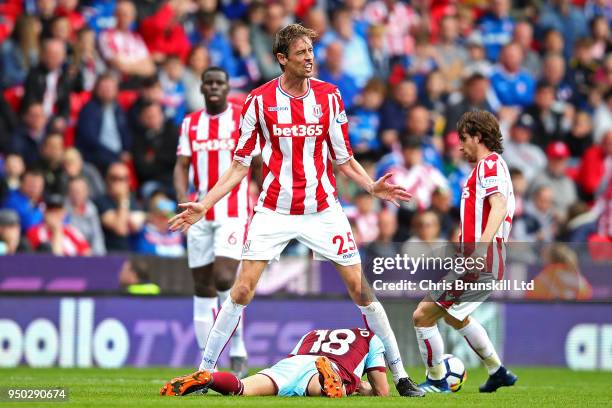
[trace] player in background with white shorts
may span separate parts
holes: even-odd
[[[487,267],[481,271],[472,271],[458,278],[467,281],[499,280],[503,278],[505,262],[505,244],[508,240],[515,207],[515,199],[507,165],[501,156],[503,150],[498,121],[491,113],[483,111],[466,112],[460,119],[457,125],[462,151],[469,162],[476,164],[464,185],[461,202],[461,257],[470,257]],[[490,291],[467,290],[462,292],[452,290],[432,292],[421,301],[413,315],[413,320],[420,352],[427,369],[427,379],[420,387],[427,392],[450,392],[448,384],[442,379],[446,372],[441,361],[444,351],[443,341],[437,326],[437,321],[442,318],[462,335],[487,368],[489,375],[487,382],[480,386],[480,392],[493,392],[502,386],[512,386],[518,378],[503,366],[486,331],[470,314],[490,295]]]
[[[352,329],[313,330],[304,335],[287,358],[281,360],[276,364],[242,380],[229,373],[223,372],[200,371],[193,374],[175,378],[162,387],[160,395],[172,396],[185,395],[205,389],[211,389],[224,395],[261,396],[324,396],[332,398],[339,398],[357,393],[363,396],[388,396],[389,390],[387,379],[383,345],[380,339],[367,329],[351,328]],[[361,381],[363,374],[367,374],[368,381]]]
[[[245,177],[229,193],[206,212],[201,220],[191,227],[187,233],[188,263],[193,275],[195,290],[193,307],[194,329],[199,347],[203,352],[220,305],[229,297],[230,288],[234,282],[240,259],[250,210],[248,200],[248,181]],[[228,103],[229,79],[227,72],[220,68],[211,67],[202,73],[201,92],[205,100],[206,108],[189,114],[182,122],[177,154],[177,161],[174,171],[174,185],[179,203],[188,202],[189,171],[191,170],[198,199],[202,199],[229,168],[233,160],[233,154],[239,138],[240,106]],[[231,340],[229,354],[232,371],[242,378],[247,374],[247,352],[244,344],[242,324],[238,324]]]
[[[296,239],[311,248],[317,257],[332,261],[346,285],[351,298],[359,307],[370,329],[378,335],[385,347],[385,354],[400,396],[421,396],[425,395],[405,372],[396,340],[382,305],[373,298],[369,286],[362,273],[361,262],[348,220],[337,201],[332,161],[336,163],[338,170],[374,196],[398,204],[398,200],[407,200],[411,198],[404,188],[387,182],[391,174],[387,174],[374,182],[354,158],[348,141],[347,120],[341,96],[336,86],[313,78],[314,60],[312,41],[316,33],[298,24],[290,24],[276,34],[273,52],[283,72],[281,76],[257,88],[248,95],[242,111],[240,137],[232,165],[202,201],[180,204],[184,211],[169,221],[171,230],[185,230],[201,219],[210,208],[243,180],[254,156],[262,155],[263,190],[258,200],[242,254],[241,270],[228,298],[222,307],[207,342],[200,370],[213,370],[226,341],[239,323],[243,308],[253,299],[256,285],[266,265],[278,256],[291,239]]]

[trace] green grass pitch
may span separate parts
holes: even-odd
[[[515,387],[499,389],[496,394],[478,394],[478,386],[486,377],[484,369],[469,369],[467,382],[459,393],[448,395],[428,395],[424,398],[410,399],[399,397],[393,388],[394,395],[388,398],[364,397],[355,396],[343,399],[329,400],[320,397],[302,398],[262,397],[225,397],[212,392],[205,396],[199,395],[183,397],[160,397],[157,393],[165,381],[176,375],[186,374],[191,369],[151,368],[130,368],[110,370],[98,369],[37,369],[21,367],[14,369],[0,369],[0,387],[66,387],[69,391],[69,400],[65,402],[24,402],[14,403],[0,402],[1,407],[113,407],[229,407],[235,408],[296,407],[407,407],[509,407],[595,407],[612,406],[612,372],[576,372],[565,369],[549,368],[531,368],[511,367],[520,378]],[[423,380],[423,368],[414,368],[409,370],[417,380]]]

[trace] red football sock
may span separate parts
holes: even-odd
[[[209,388],[213,390],[224,395],[241,395],[243,391],[244,387],[242,383],[234,374],[227,372],[214,372],[212,376],[213,380],[212,384]]]

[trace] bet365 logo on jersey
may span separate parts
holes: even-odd
[[[285,125],[281,124],[273,124],[273,135],[280,137],[300,137],[319,136],[323,134],[324,125],[320,124],[305,124],[293,125],[289,124]]]
[[[198,141],[196,140],[192,141],[192,151],[196,152],[201,151],[210,151],[229,150],[233,151],[236,147],[236,143],[234,139],[212,139],[208,140],[204,140]]]

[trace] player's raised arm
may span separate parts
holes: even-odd
[[[222,198],[241,182],[243,178],[247,176],[248,172],[248,167],[243,165],[236,161],[233,161],[231,166],[225,174],[219,179],[215,185],[200,202],[188,202],[179,204],[180,208],[185,210],[169,220],[170,229],[174,231],[177,230],[186,231],[192,225],[197,222]]]
[[[394,205],[399,206],[399,201],[408,201],[412,196],[404,187],[388,182],[389,178],[393,175],[391,173],[387,173],[376,181],[372,180],[365,170],[352,156],[348,161],[338,166],[339,171],[359,185],[362,188],[378,198],[392,202]]]

